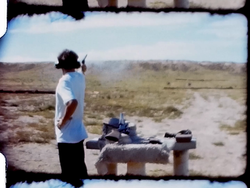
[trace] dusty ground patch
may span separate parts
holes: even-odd
[[[190,129],[197,140],[197,149],[190,151],[190,159],[189,163],[190,175],[215,176],[237,176],[242,174],[246,165],[246,158],[244,155],[246,152],[246,132],[243,131],[236,135],[231,135],[220,129],[221,122],[226,123],[232,127],[237,120],[245,119],[245,113],[246,107],[238,103],[232,99],[220,93],[220,97],[211,96],[208,98],[203,98],[198,92],[194,92],[192,98],[188,102],[189,106],[184,108],[182,116],[176,119],[164,119],[160,122],[156,122],[151,118],[132,116],[125,116],[129,121],[137,123],[137,133],[142,137],[147,138],[153,136],[162,138],[165,132],[177,132],[183,129]],[[58,153],[55,140],[51,140],[49,144],[29,143],[10,143],[5,146],[4,153],[8,159],[9,163],[19,169],[35,172],[60,173],[60,169],[58,157]],[[170,160],[170,164],[166,165],[147,164],[146,168],[147,174],[151,176],[173,175],[173,166],[172,168],[173,159],[171,154]],[[94,163],[97,161],[99,150],[86,150],[86,162],[89,174],[96,175],[97,173]],[[5,119],[1,124],[5,126],[10,126],[23,121],[24,123],[37,121],[41,117],[35,116],[31,117],[21,116],[15,119]],[[126,164],[118,164],[118,173],[123,176],[126,172]],[[1,137],[7,139],[11,132],[1,131]],[[100,136],[95,134],[89,134],[88,140]],[[221,143],[220,145],[214,143]]]
[[[132,63],[126,66],[116,62],[109,62],[106,67],[101,65],[90,64],[86,76],[86,88],[84,121],[90,133],[88,140],[100,136],[103,121],[107,121],[110,117],[119,116],[119,112],[124,112],[127,120],[136,123],[138,134],[144,138],[153,137],[163,137],[165,132],[175,133],[184,129],[190,129],[197,140],[197,148],[190,151],[190,158],[189,163],[190,175],[213,176],[237,176],[242,174],[246,165],[246,135],[244,122],[246,118],[246,70],[245,64],[221,63],[201,64],[188,62],[152,62]],[[58,153],[54,137],[54,127],[53,123],[55,98],[53,94],[0,94],[0,148],[6,155],[11,168],[20,169],[33,172],[60,173]],[[42,82],[51,83],[46,89],[54,89],[56,83],[55,79],[61,75],[51,70],[51,64],[26,64],[3,64],[1,68],[1,89],[21,89],[27,87],[40,88],[40,68],[44,69]],[[169,165],[146,164],[147,175],[154,176],[173,175],[173,158],[171,154]],[[97,174],[94,164],[98,157],[99,151],[87,149],[86,154],[86,161],[89,174]],[[110,72],[113,63],[121,65],[118,69],[124,72],[123,77],[120,76],[119,71]],[[122,164],[117,166],[119,174],[126,174],[126,165]],[[20,85],[29,75],[35,75],[31,83]],[[18,73],[10,71],[19,69]]]

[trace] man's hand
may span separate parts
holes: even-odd
[[[86,71],[87,69],[87,66],[84,64],[83,63],[81,67],[82,71],[83,75]]]
[[[82,61],[82,66],[81,67],[83,75],[85,72],[86,72],[87,68],[85,64],[85,60],[87,56],[87,53],[86,55]]]
[[[60,129],[65,125],[67,121],[63,120],[64,119],[61,119],[57,120],[57,127]]]
[[[76,99],[72,99],[74,100],[71,100],[66,103],[66,107],[65,112],[62,118],[57,121],[57,126],[59,129],[63,129],[62,128],[67,122],[67,121],[72,119],[72,117],[71,117],[73,114],[78,104],[77,100]]]
[[[57,120],[57,126],[59,129],[63,129],[62,128],[66,123],[67,121],[72,119],[72,116],[70,119],[66,120],[61,119]]]

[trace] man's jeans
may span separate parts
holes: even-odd
[[[61,167],[63,179],[64,178],[68,180],[75,179],[86,179],[87,175],[88,177],[85,161],[85,157],[84,148],[83,144],[84,140],[77,143],[72,144],[70,143],[58,143],[59,156]]]

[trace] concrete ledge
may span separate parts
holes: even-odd
[[[163,138],[159,140],[163,143],[161,144],[152,144],[140,142],[139,143],[121,144],[109,144],[104,146],[102,150],[100,147],[102,140],[99,140],[99,138],[94,138],[94,139],[87,141],[86,144],[87,149],[97,149],[101,151],[98,160],[95,164],[99,175],[117,175],[117,163],[127,163],[127,174],[140,175],[146,175],[145,171],[146,163],[156,163],[167,164],[169,155],[171,150],[173,150],[173,169],[174,175],[179,176],[189,176],[189,160],[188,149],[196,149],[196,139],[192,138],[190,142],[176,142],[176,138]],[[163,157],[162,152],[166,155],[162,160],[158,160],[159,156]],[[144,156],[144,158],[139,157],[137,156]]]
[[[194,138],[192,138],[191,142],[175,142],[177,141],[173,138],[164,138],[160,140],[164,143],[165,143],[170,150],[179,151],[187,150],[191,149],[195,149],[196,147],[196,139]],[[99,150],[99,138],[95,138],[86,142],[86,148],[89,149],[95,149]]]

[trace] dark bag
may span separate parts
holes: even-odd
[[[119,127],[119,119],[117,118],[111,118],[108,123],[103,123],[103,128],[102,130],[104,135],[105,135],[111,132],[112,129],[118,129]]]

